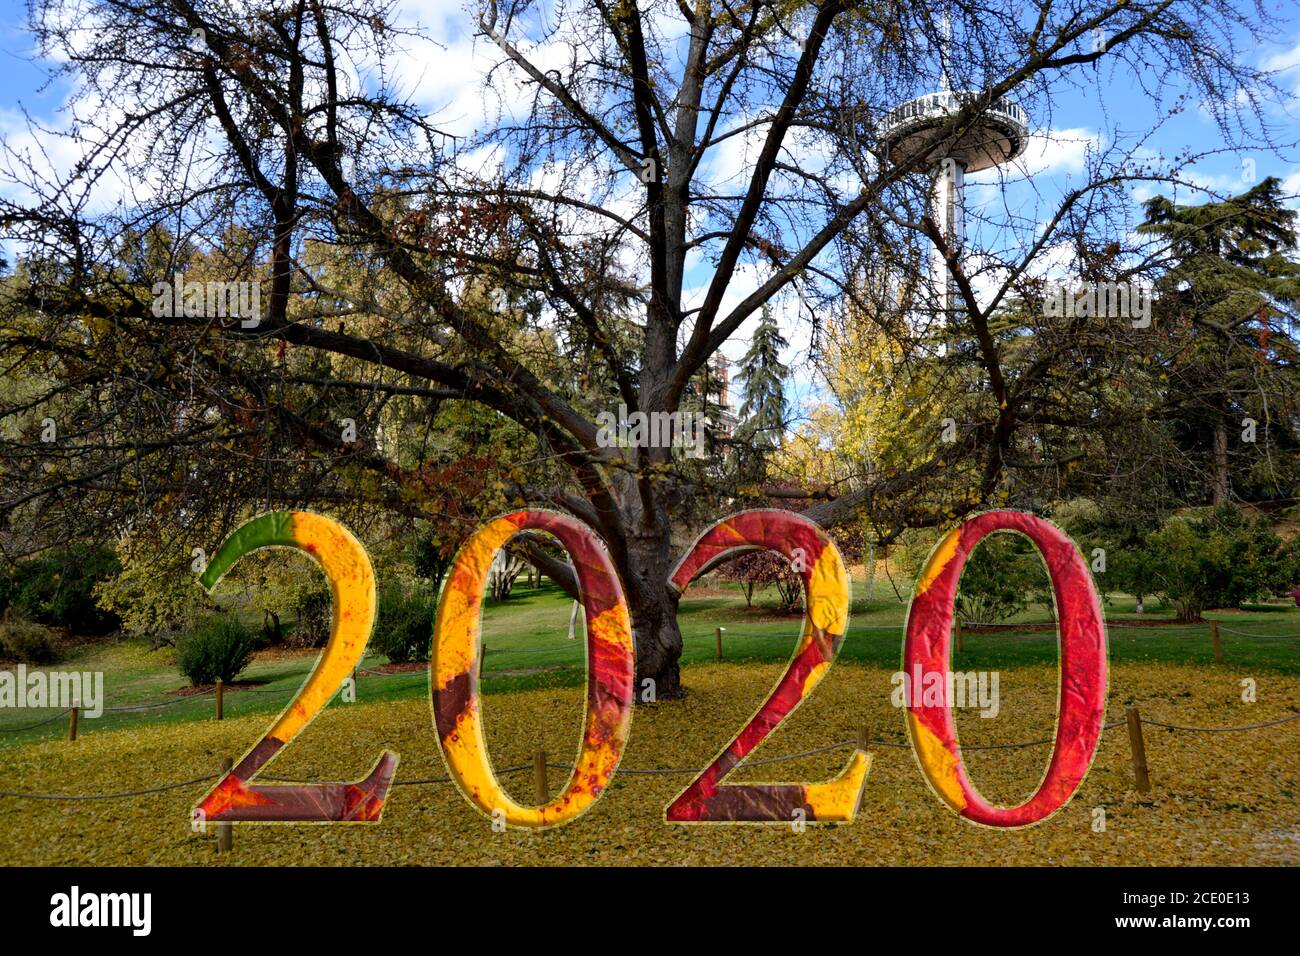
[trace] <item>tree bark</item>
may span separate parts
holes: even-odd
[[[680,597],[667,583],[675,561],[667,542],[660,542],[657,536],[628,539],[627,561],[621,571],[629,605],[636,651],[636,674],[635,699],[642,700],[646,679],[653,681],[654,700],[678,699],[685,696],[681,681],[679,662],[683,644],[677,616]]]
[[[1230,489],[1229,470],[1228,466],[1227,431],[1223,417],[1220,417],[1216,424],[1214,436],[1214,477],[1212,495],[1212,503],[1217,506],[1228,503]]]
[[[663,599],[631,605],[635,644],[637,650],[635,699],[642,700],[647,680],[653,681],[653,700],[681,699],[686,695],[681,682],[679,660],[682,648],[682,637],[677,620],[677,597],[671,597],[665,592]]]
[[[876,572],[876,544],[874,538],[869,538],[865,569],[866,575],[866,600],[869,606],[873,601]]]

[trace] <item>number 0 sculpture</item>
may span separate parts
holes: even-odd
[[[998,828],[1026,826],[1046,819],[1066,803],[1082,781],[1093,760],[1104,719],[1107,684],[1106,640],[1100,603],[1087,566],[1073,542],[1054,525],[1029,513],[1003,511],[980,514],[951,531],[931,553],[916,587],[908,617],[904,651],[904,673],[945,673],[949,670],[951,626],[960,574],[974,546],[994,531],[1016,531],[1028,537],[1042,554],[1053,586],[1060,631],[1060,690],[1054,747],[1046,774],[1037,791],[1021,806],[1003,809],[987,802],[970,781],[963,762],[950,703],[909,706],[907,724],[918,764],[935,793],[959,814],[975,823]]]
[[[434,651],[431,668],[433,712],[440,745],[450,772],[462,792],[474,806],[507,824],[541,828],[568,822],[591,807],[609,784],[623,753],[630,725],[634,674],[632,630],[621,584],[603,544],[587,526],[567,515],[531,509],[497,518],[479,529],[458,554],[440,598],[434,626]],[[574,569],[586,617],[588,670],[585,728],[574,770],[563,792],[545,806],[529,807],[518,804],[505,793],[492,769],[482,728],[482,702],[478,689],[482,597],[489,569],[497,551],[519,532],[532,529],[550,533],[566,548]]]

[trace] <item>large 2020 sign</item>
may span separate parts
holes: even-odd
[[[589,527],[565,514],[529,509],[498,518],[480,527],[458,554],[439,600],[434,626],[431,672],[433,713],[441,751],[456,784],[473,805],[496,820],[520,827],[549,827],[573,820],[597,802],[615,774],[628,738],[634,694],[634,649],[630,616],[618,576],[603,544]],[[1103,723],[1107,677],[1106,643],[1100,604],[1088,569],[1073,542],[1056,527],[1030,514],[998,510],[973,517],[945,536],[929,557],[912,597],[904,645],[904,669],[910,674],[947,672],[954,602],[962,568],[978,541],[994,531],[1016,531],[1030,538],[1043,556],[1053,585],[1060,626],[1060,690],[1055,741],[1048,770],[1037,791],[1019,807],[1002,808],[985,801],[966,773],[950,704],[921,695],[906,710],[910,739],[921,769],[936,794],[957,813],[976,824],[1015,828],[1041,822],[1063,806],[1082,782],[1095,753]],[[509,797],[494,773],[485,741],[478,684],[482,594],[493,557],[517,532],[546,531],[564,545],[575,569],[587,623],[587,702],[579,756],[563,792],[544,806],[523,806]],[[754,510],[722,519],[699,538],[671,575],[670,585],[681,592],[707,571],[742,550],[769,550],[783,555],[803,578],[807,607],[802,634],[789,666],[756,714],[711,763],[665,810],[665,821],[677,823],[851,821],[859,804],[872,758],[857,749],[840,776],[819,783],[727,784],[724,779],[812,692],[835,660],[847,630],[850,582],[839,550],[819,527],[799,515],[779,510]],[[377,608],[374,571],[363,546],[345,527],[327,517],[307,512],[278,512],[255,518],[226,539],[199,579],[209,591],[244,554],[265,547],[291,547],[312,555],[329,579],[333,596],[333,624],[326,650],[299,693],[265,735],[200,801],[195,811],[208,821],[292,821],[377,822],[399,759],[385,750],[367,777],[358,783],[259,785],[254,778],[318,713],[357,666],[373,629]]]

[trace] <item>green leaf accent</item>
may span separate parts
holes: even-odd
[[[241,526],[225,539],[200,576],[199,583],[205,590],[210,591],[241,557],[250,552],[263,547],[278,546],[301,547],[293,535],[293,511],[269,512],[253,519]]]

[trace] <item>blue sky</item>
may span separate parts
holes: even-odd
[[[1032,116],[1033,137],[1029,150],[1005,183],[996,175],[973,176],[967,199],[972,212],[996,221],[1011,213],[1031,223],[1044,220],[1061,194],[1081,181],[1084,155],[1151,127],[1158,108],[1123,72],[1104,65],[1075,74],[1075,83],[1063,86],[1052,117]],[[403,0],[401,16],[420,23],[437,43],[424,49],[413,47],[399,70],[399,79],[420,104],[444,120],[471,129],[484,110],[480,79],[491,49],[472,39],[472,22],[459,0]],[[25,110],[43,124],[63,126],[59,110],[70,90],[64,80],[43,91],[47,65],[34,60],[33,40],[24,27],[25,8],[15,0],[0,0],[0,133],[10,145],[28,141],[20,111]],[[1264,176],[1278,175],[1292,194],[1300,193],[1300,155],[1228,150],[1199,164],[1190,171],[1195,182],[1218,193],[1238,192]],[[1300,4],[1270,0],[1283,24],[1275,43],[1250,50],[1254,64],[1283,71],[1279,78],[1292,97],[1287,109],[1269,115],[1278,139],[1300,139]],[[1201,104],[1192,99],[1187,109],[1164,124],[1145,146],[1168,157],[1187,149],[1197,152],[1226,148],[1219,130]],[[820,391],[810,370],[799,365],[808,345],[807,330],[797,318],[796,302],[788,301],[777,310],[791,344],[787,359],[798,367],[790,385],[795,404]],[[748,340],[748,323],[723,350],[733,359],[744,353]],[[719,157],[718,163],[744,170],[744,149]],[[707,282],[708,269],[703,263],[687,277],[688,287]],[[753,285],[742,272],[731,300],[738,301]],[[1198,201],[1195,191],[1179,189],[1179,200]],[[1142,186],[1133,192],[1134,205],[1152,191]],[[1170,101],[1181,91],[1176,87],[1167,91]],[[979,229],[972,228],[972,241],[979,242]]]

